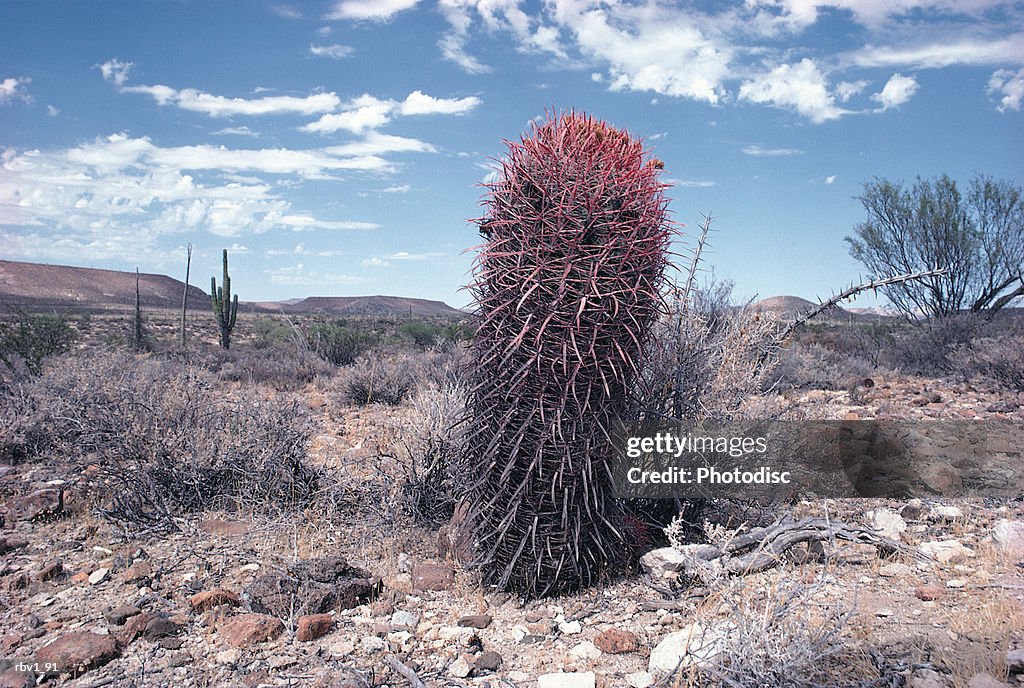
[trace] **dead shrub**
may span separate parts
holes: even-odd
[[[373,403],[395,406],[403,402],[415,386],[414,365],[412,357],[406,354],[387,354],[380,351],[374,351],[359,358],[355,364],[345,370],[340,376],[340,393],[343,401],[359,406],[363,406]]]
[[[210,508],[265,510],[296,508],[311,497],[319,476],[303,462],[311,428],[307,417],[297,402],[265,399],[244,392],[228,397],[216,389],[216,379],[198,366],[127,353],[94,352],[52,359],[39,378],[24,386],[5,408],[19,429],[5,437],[8,453],[12,443],[22,459],[51,458],[98,465],[110,499],[99,510],[105,516],[128,527],[174,528],[174,518],[184,513]]]
[[[955,372],[955,365],[951,359],[955,351],[968,345],[978,335],[983,323],[979,317],[971,314],[962,314],[933,320],[918,326],[910,328],[895,338],[893,345],[883,356],[883,361],[893,369],[909,374],[932,377],[941,377]]]
[[[950,360],[958,375],[966,380],[983,379],[999,387],[1011,390],[1024,390],[1024,335],[983,337],[975,339],[968,345],[960,345],[950,356]]]
[[[836,351],[822,344],[797,341],[792,343],[781,351],[778,365],[771,378],[772,388],[780,390],[789,389],[803,390],[808,389],[837,390],[849,389],[855,382],[871,376],[877,369],[870,362],[853,354]]]

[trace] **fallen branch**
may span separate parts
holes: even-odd
[[[797,544],[838,540],[873,545],[884,555],[903,554],[925,560],[924,555],[900,543],[880,535],[875,531],[822,518],[808,518],[798,522],[780,521],[765,528],[757,528],[732,538],[721,545],[695,544],[657,549],[647,553],[640,559],[645,570],[657,580],[665,578],[668,573],[680,578],[708,582],[724,575],[745,575],[771,568],[780,562],[784,553]]]
[[[405,665],[394,655],[388,655],[386,660],[388,665],[397,673],[408,680],[412,688],[426,688],[424,683],[411,668]]]

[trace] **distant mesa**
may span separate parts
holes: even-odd
[[[763,299],[752,304],[751,308],[760,312],[770,313],[783,320],[791,320],[817,307],[818,303],[800,297],[789,295],[782,295]],[[846,309],[836,306],[818,317],[835,320],[863,320],[881,317],[897,317],[898,312],[883,307],[851,308]]]
[[[33,310],[56,308],[104,309],[134,306],[136,273],[132,272],[0,260],[0,308],[12,310],[18,308]],[[290,299],[277,302],[242,302],[240,309],[273,313],[284,311],[291,314],[316,313],[335,315],[371,315],[378,316],[397,315],[464,317],[464,313],[442,302],[423,299],[379,295],[358,297],[313,297]],[[164,275],[139,273],[140,300],[143,308],[169,308],[180,309],[184,282]],[[210,296],[198,286],[189,285],[188,309],[210,309]]]

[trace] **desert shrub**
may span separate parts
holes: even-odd
[[[466,393],[464,386],[456,379],[444,382],[427,384],[417,390],[411,399],[409,413],[395,420],[395,437],[394,456],[404,468],[405,474],[398,497],[397,509],[418,524],[437,526],[451,517],[466,474],[464,446]]]
[[[883,353],[882,361],[893,369],[912,375],[940,377],[954,372],[955,366],[951,358],[954,352],[970,343],[984,323],[978,316],[967,314],[933,319],[917,327],[908,328],[896,338],[892,346]]]
[[[332,373],[332,367],[318,356],[308,351],[284,345],[280,345],[270,348],[241,351],[237,350],[228,350],[232,355],[225,357],[218,371],[219,378],[226,381],[237,381],[252,384],[264,384],[279,390],[288,390],[297,388],[309,383],[319,376]]]
[[[326,361],[336,366],[346,366],[354,364],[358,357],[378,344],[380,340],[377,334],[367,329],[347,324],[343,319],[330,322],[319,321],[312,324],[305,335],[308,347]]]
[[[440,336],[442,328],[437,325],[419,320],[410,320],[402,324],[399,330],[400,335],[409,340],[419,348],[424,349],[434,345]]]
[[[859,381],[871,376],[877,370],[869,361],[856,355],[836,351],[822,344],[797,341],[781,350],[778,365],[770,379],[772,389],[779,390],[792,389],[801,390],[810,389],[833,390],[848,389]]]
[[[264,510],[299,506],[311,497],[319,479],[316,472],[303,463],[311,427],[298,403],[256,398],[243,393],[229,399],[216,389],[217,379],[198,366],[143,355],[97,352],[65,356],[51,361],[39,377],[23,387],[4,409],[18,425],[14,432],[5,432],[6,453],[16,452],[24,459],[47,457],[99,465],[110,498],[100,513],[124,525],[173,528],[176,515],[209,507]]]
[[[44,358],[69,350],[75,339],[75,331],[66,319],[54,314],[30,314],[20,311],[12,323],[0,322],[0,362],[10,370],[16,370],[23,365],[31,374],[39,374]]]
[[[411,357],[400,354],[387,354],[377,351],[360,357],[355,364],[346,369],[339,378],[342,401],[360,406],[364,406],[373,403],[395,406],[401,403],[415,386],[414,367]]]
[[[1016,391],[1024,389],[1024,336],[1020,335],[982,337],[975,339],[968,345],[962,345],[953,351],[948,358],[959,376],[967,380],[982,379],[1004,388]]]
[[[660,320],[655,331],[655,341],[649,349],[648,362],[637,394],[643,412],[683,419],[728,418],[737,413],[742,403],[763,389],[777,362],[779,322],[744,305],[732,305],[732,282],[713,282],[699,289],[693,289],[688,298],[677,297],[668,316]]]
[[[296,334],[293,328],[286,323],[273,318],[264,317],[255,319],[251,322],[250,327],[254,334],[252,342],[253,346],[259,349],[269,348],[294,343]]]

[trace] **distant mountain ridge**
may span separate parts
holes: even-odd
[[[122,308],[134,305],[136,273],[122,271],[0,260],[0,307],[37,309],[58,308]],[[376,295],[352,297],[337,296],[311,297],[272,302],[241,302],[241,309],[267,312],[306,313],[321,313],[335,315],[401,315],[462,317],[464,313],[440,301],[406,297]],[[140,302],[143,308],[180,308],[184,286],[183,282],[165,275],[140,272],[139,279]],[[189,285],[188,309],[210,309],[210,296],[198,286]]]
[[[31,308],[66,307],[85,307],[96,308],[133,306],[135,297],[136,274],[133,272],[0,260],[0,305]],[[145,308],[180,308],[185,284],[181,281],[161,274],[139,273],[140,304]],[[210,296],[198,287],[190,284],[188,302],[189,309],[210,307]]]

